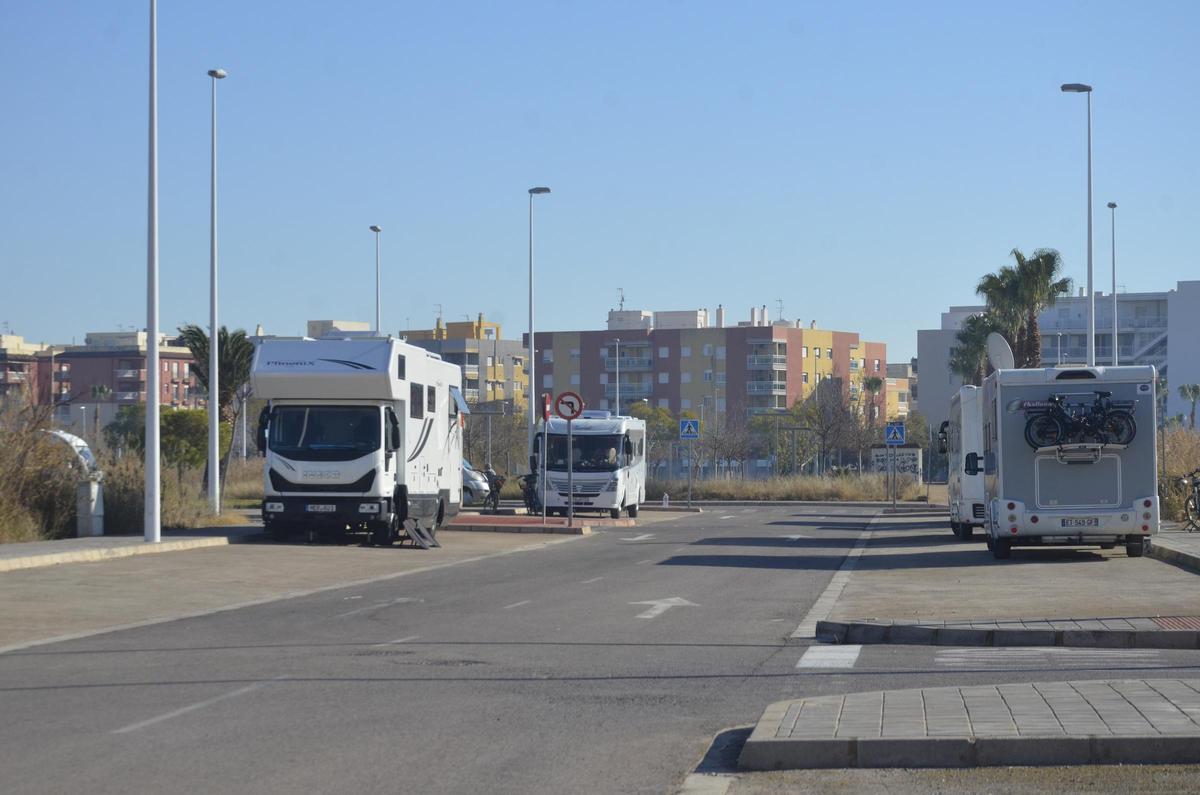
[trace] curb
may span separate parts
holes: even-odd
[[[228,545],[232,543],[228,537],[213,537],[161,542],[156,544],[144,543],[130,546],[51,553],[6,559],[0,559],[0,573],[69,563],[102,561],[140,555],[179,551],[191,549]]]
[[[569,535],[592,535],[592,529],[590,525],[584,525],[572,527],[553,525],[539,525],[463,524],[449,524],[444,529],[448,531],[481,532]]]
[[[1195,572],[1200,572],[1200,556],[1157,543],[1151,538],[1150,548],[1147,553],[1151,557],[1180,567]]]
[[[680,506],[682,507],[672,506],[664,507],[660,505],[655,505],[643,504],[639,507],[639,511],[678,513],[702,513],[704,508],[698,507],[690,507]]]
[[[1066,630],[1044,629],[986,629],[858,622],[818,621],[816,633],[817,642],[840,644],[886,644],[976,647],[1052,646],[1089,648],[1200,649],[1200,630]]]

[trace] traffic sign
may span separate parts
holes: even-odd
[[[695,419],[679,419],[679,440],[695,440],[699,439],[699,421]]]
[[[555,400],[555,409],[559,417],[568,420],[574,420],[580,416],[584,408],[584,402],[578,394],[573,392],[567,391],[559,394]]]
[[[905,425],[903,421],[887,422],[885,437],[885,443],[889,446],[900,446],[905,444]]]

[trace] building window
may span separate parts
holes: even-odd
[[[722,385],[726,383],[726,373],[724,370],[716,373],[716,382]]]
[[[814,357],[818,359],[822,357],[822,352],[820,347],[814,346],[813,351]]]
[[[577,374],[571,374],[570,381],[571,385],[576,386],[580,384],[580,375],[576,373]]]
[[[409,402],[410,418],[417,419],[423,419],[424,415],[424,386],[413,382],[410,386],[410,400]]]
[[[669,373],[665,372],[659,372],[658,375],[658,384],[669,384]]]
[[[397,365],[397,378],[402,381],[406,379],[406,363],[404,355],[399,355]]]
[[[802,375],[802,383],[804,384],[808,384],[809,382],[809,373],[807,372],[803,372]]]
[[[542,352],[542,359],[543,363],[553,363],[553,349],[544,349]]]
[[[553,389],[553,376],[548,374],[543,374],[543,389]]]
[[[690,399],[683,398],[680,403],[681,410],[688,410],[692,408],[692,403]]]
[[[691,354],[691,346],[681,346],[680,352],[681,358],[690,358]]]
[[[815,383],[819,385],[821,381],[821,374],[816,372],[815,377]]]
[[[879,372],[881,367],[880,359],[874,359],[873,363],[875,372]]]
[[[726,357],[726,346],[718,346],[716,349],[716,358],[719,360],[724,360]]]
[[[658,407],[670,410],[670,404],[669,399],[664,398],[660,398],[658,401]]]
[[[801,358],[808,358],[808,350],[809,350],[807,346],[803,346],[805,347],[801,347]]]
[[[713,370],[704,370],[703,380],[706,382],[711,382],[713,378]]]
[[[712,356],[712,344],[705,344],[703,347],[703,356]]]
[[[722,413],[726,411],[726,398],[718,398],[716,402],[716,407],[717,411]]]
[[[486,356],[485,359],[486,367],[490,368],[494,366],[494,361],[492,356]]]
[[[171,374],[173,379],[178,379],[179,375],[179,365],[178,361],[171,361]]]
[[[569,355],[572,360],[576,360],[580,359],[580,350],[577,348],[572,348]]]
[[[665,346],[660,346],[658,350],[658,358],[663,359],[669,358],[669,348]]]
[[[833,355],[833,352],[831,347],[826,349],[827,358],[832,359]]]
[[[682,372],[680,378],[680,382],[684,384],[691,384],[692,376],[691,372]]]

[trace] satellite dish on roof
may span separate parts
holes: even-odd
[[[1009,344],[1003,336],[996,332],[990,332],[986,341],[987,355],[992,367],[997,370],[1010,369],[1015,368],[1015,357]]]

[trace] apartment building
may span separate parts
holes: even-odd
[[[780,320],[767,322],[766,310],[752,309],[751,321],[724,326],[724,308],[718,308],[713,326],[707,309],[651,313],[638,310],[610,312],[608,328],[603,330],[543,332],[535,334],[538,386],[542,392],[577,391],[591,407],[626,412],[634,402],[644,401],[675,413],[688,412],[701,417],[719,416],[725,419],[779,413],[807,397],[824,379],[839,379],[848,400],[862,411],[867,398],[860,385],[866,375],[886,376],[886,345],[861,340],[857,333],[802,327],[799,322]],[[883,414],[887,399],[886,387],[874,396],[877,417]]]
[[[0,334],[0,398],[30,390],[35,394],[45,388],[39,383],[38,356],[49,347],[41,343],[29,343],[22,336],[9,334]]]
[[[1167,415],[1183,414],[1190,408],[1178,395],[1177,385],[1200,382],[1200,281],[1182,281],[1166,292],[1117,293],[1117,364],[1153,365],[1166,377],[1171,388],[1167,406]],[[918,330],[918,360],[921,377],[920,410],[933,427],[948,415],[950,397],[961,385],[963,380],[949,370],[950,349],[956,345],[955,336],[965,318],[985,311],[982,305],[953,306],[941,315],[940,329]],[[1087,317],[1087,298],[1082,294],[1061,298],[1039,315],[1042,360],[1045,365],[1086,363]],[[1113,363],[1113,295],[1096,292],[1096,363],[1103,366]]]
[[[911,362],[899,363],[888,363],[887,368],[887,420],[904,420],[910,412],[916,412],[917,377],[916,373],[915,360]]]
[[[521,341],[503,339],[501,324],[486,321],[481,312],[475,320],[445,323],[439,318],[433,329],[412,329],[398,332],[407,342],[438,354],[446,361],[460,365],[463,371],[464,397],[472,404],[497,401],[510,404],[513,411],[520,412],[526,405],[528,390],[528,374],[526,366],[527,349]]]

